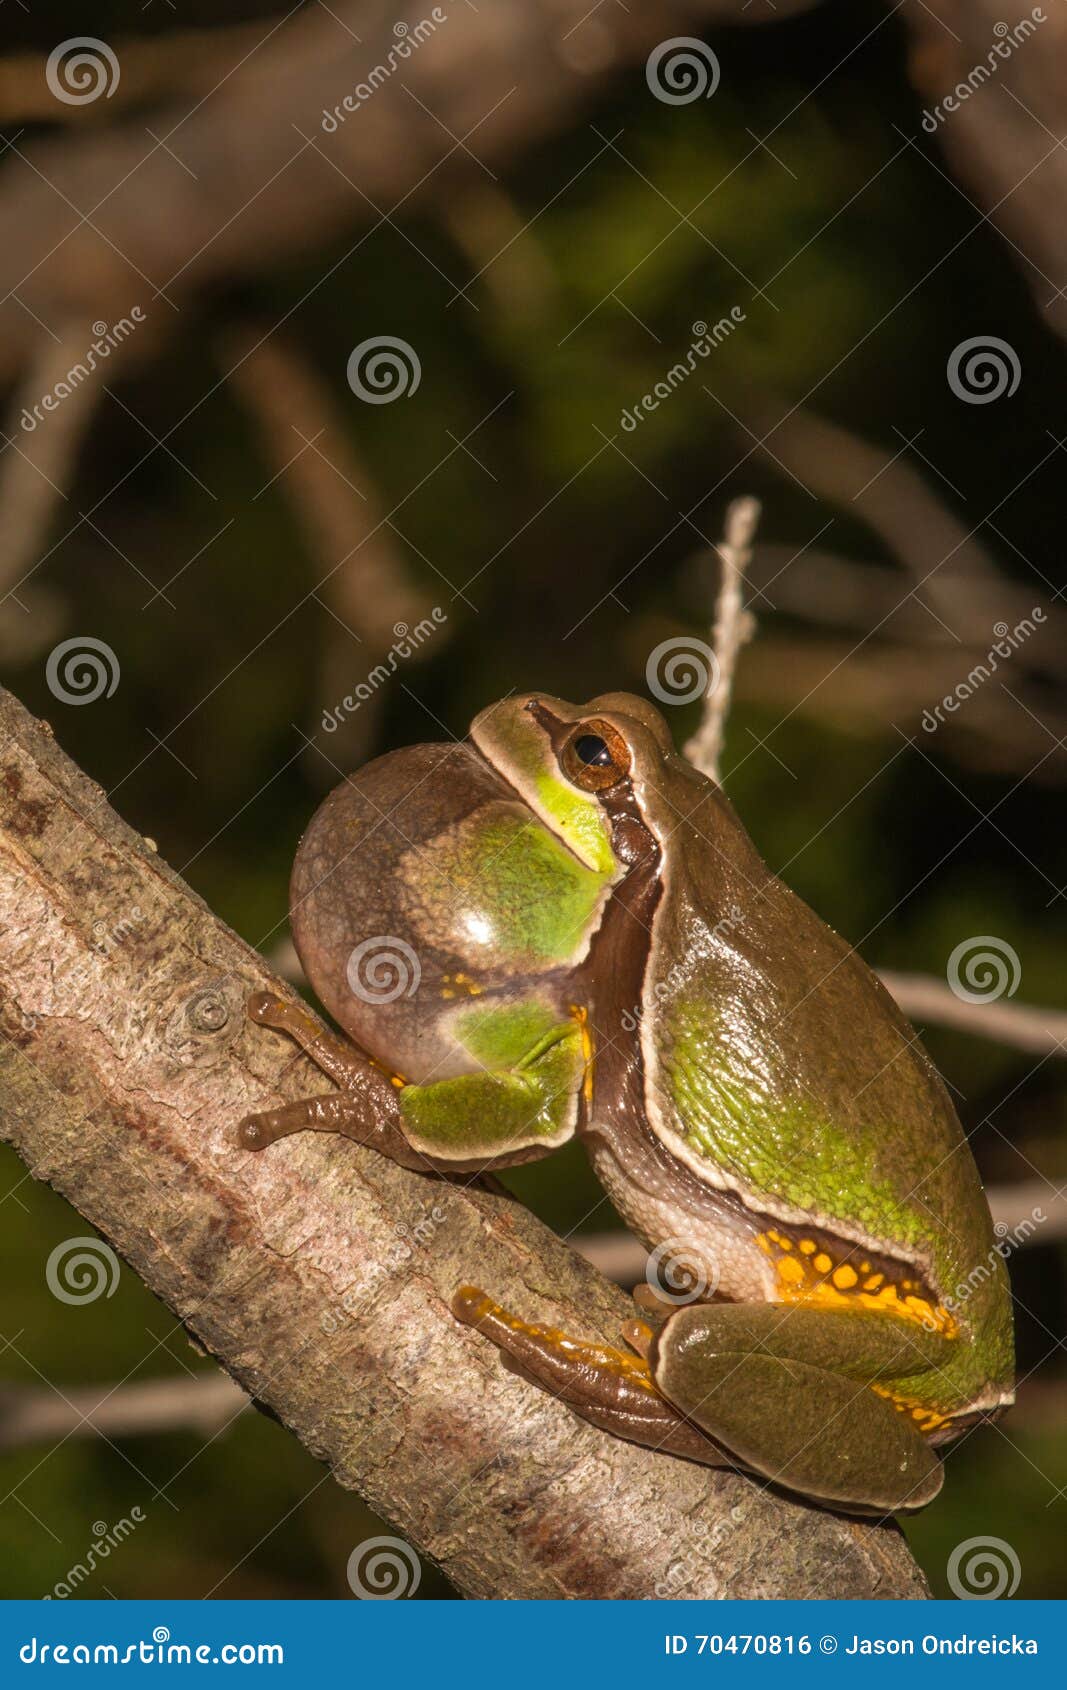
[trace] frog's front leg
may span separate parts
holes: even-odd
[[[341,1090],[246,1117],[238,1129],[242,1146],[258,1150],[284,1136],[307,1130],[342,1133],[414,1169],[449,1172],[504,1166],[546,1155],[572,1135],[577,1122],[578,1100],[589,1064],[582,1017],[540,1030],[524,1049],[515,1047],[513,1022],[504,1013],[505,1039],[496,1049],[500,1065],[492,1065],[495,1033],[492,1010],[483,1016],[477,1053],[487,1065],[474,1072],[424,1085],[407,1084],[398,1076],[391,1077],[347,1041],[322,1030],[301,1003],[258,992],[249,1000],[249,1016],[258,1023],[289,1034]]]
[[[319,1131],[343,1134],[411,1168],[426,1168],[425,1158],[410,1148],[401,1129],[396,1083],[353,1046],[321,1028],[301,1002],[284,1000],[269,992],[255,992],[248,1001],[248,1017],[257,1023],[288,1034],[340,1089],[332,1093],[302,1100],[247,1116],[238,1125],[238,1141],[242,1148],[259,1151],[285,1136],[304,1131]]]
[[[712,1465],[733,1465],[833,1506],[855,1512],[880,1514],[923,1507],[941,1489],[942,1467],[921,1430],[939,1418],[932,1410],[921,1410],[922,1422],[896,1406],[898,1383],[932,1377],[949,1358],[953,1340],[886,1314],[774,1304],[692,1304],[675,1310],[657,1333],[635,1321],[626,1333],[643,1360],[601,1347],[577,1344],[563,1334],[520,1321],[467,1286],[457,1293],[453,1312],[491,1337],[517,1370],[557,1394],[586,1419],[620,1436]]]

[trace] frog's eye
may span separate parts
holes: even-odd
[[[560,754],[560,765],[567,778],[582,790],[593,792],[605,790],[617,784],[629,771],[631,764],[630,752],[622,735],[607,722],[589,721],[578,725],[564,744]]]

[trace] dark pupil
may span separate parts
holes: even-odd
[[[578,736],[575,742],[574,749],[581,762],[587,765],[612,766],[612,757],[607,744],[601,737],[590,734]]]

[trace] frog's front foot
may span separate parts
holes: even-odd
[[[426,1169],[428,1160],[409,1145],[401,1128],[397,1085],[360,1050],[320,1026],[300,1000],[285,1000],[268,991],[257,991],[248,998],[247,1013],[252,1022],[287,1034],[340,1090],[245,1116],[236,1129],[239,1147],[256,1152],[292,1134],[308,1131],[342,1134],[411,1168]]]
[[[251,1114],[243,1118],[237,1127],[237,1142],[242,1149],[259,1151],[283,1138],[302,1131],[319,1131],[340,1133],[359,1139],[366,1139],[365,1111],[359,1100],[341,1092],[302,1100],[270,1110]]]
[[[630,1322],[623,1332],[639,1353],[569,1338],[563,1331],[526,1322],[503,1307],[476,1286],[459,1286],[452,1299],[452,1312],[458,1320],[476,1329],[499,1348],[507,1368],[553,1394],[591,1423],[622,1438],[713,1466],[734,1466],[732,1459],[675,1409],[656,1389],[644,1353],[652,1339],[651,1329],[641,1322]]]

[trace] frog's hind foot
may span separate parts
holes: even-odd
[[[474,1286],[464,1285],[455,1292],[451,1305],[455,1318],[479,1331],[501,1350],[506,1368],[559,1398],[576,1413],[598,1427],[624,1439],[708,1465],[730,1467],[736,1465],[731,1457],[672,1407],[655,1387],[644,1354],[653,1337],[650,1329],[641,1322],[629,1322],[623,1334],[639,1353],[568,1338],[562,1330],[526,1323]]]

